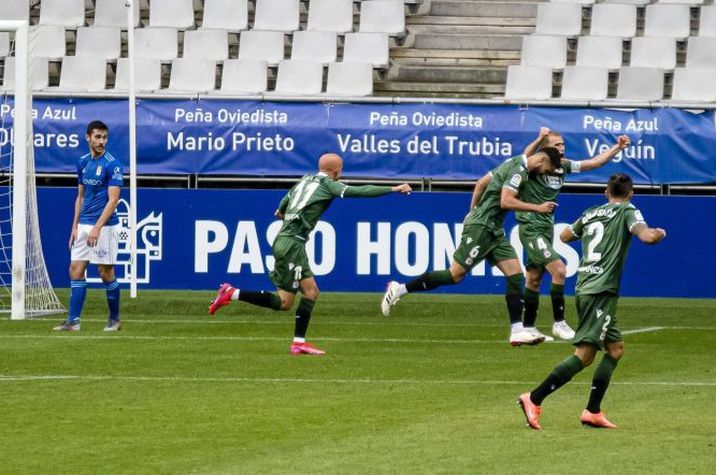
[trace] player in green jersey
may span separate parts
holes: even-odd
[[[440,286],[457,284],[476,265],[485,259],[500,269],[507,278],[506,301],[511,324],[510,344],[514,346],[542,343],[543,339],[525,331],[522,322],[524,277],[515,251],[506,238],[503,225],[508,210],[532,211],[538,213],[552,213],[555,203],[550,201],[539,204],[526,203],[518,198],[518,194],[525,184],[530,173],[545,173],[558,168],[561,155],[556,148],[547,147],[530,156],[518,156],[509,159],[476,182],[470,213],[465,219],[460,242],[453,256],[453,262],[448,270],[428,272],[404,285],[394,281],[389,282],[381,304],[383,315],[388,316],[392,307],[407,293],[431,290]]]
[[[544,399],[569,381],[574,376],[594,361],[598,350],[604,349],[605,353],[594,374],[588,403],[580,418],[582,424],[602,428],[617,428],[601,413],[601,403],[610,381],[612,374],[624,352],[624,343],[617,327],[616,310],[621,276],[632,235],[647,244],[657,244],[667,235],[663,229],[648,227],[641,213],[630,201],[633,195],[633,184],[629,175],[615,174],[610,177],[606,192],[608,203],[587,209],[578,220],[560,234],[560,238],[564,243],[582,239],[582,253],[576,287],[576,301],[579,323],[573,343],[576,347],[574,354],[557,365],[543,382],[531,392],[522,394],[518,400],[530,427],[540,429],[541,404]]]
[[[274,215],[283,220],[283,224],[273,244],[272,249],[275,260],[274,269],[270,274],[271,279],[278,289],[276,293],[238,289],[227,283],[222,284],[216,297],[209,306],[209,314],[213,314],[221,307],[229,304],[231,300],[240,300],[251,304],[276,310],[287,311],[293,307],[297,291],[302,294],[296,313],[294,337],[290,349],[291,354],[324,355],[324,351],[305,341],[305,337],[314,305],[320,293],[310,267],[305,247],[311,233],[322,214],[329,208],[335,198],[362,197],[378,197],[392,192],[409,193],[413,190],[407,183],[392,187],[367,185],[363,186],[349,186],[338,181],[343,167],[343,161],[337,154],[323,154],[319,160],[319,173],[305,176],[293,186],[281,201]]]
[[[535,334],[544,336],[535,326],[539,304],[539,291],[545,271],[551,275],[550,294],[554,321],[551,331],[555,336],[564,340],[572,340],[574,333],[565,320],[564,303],[564,286],[566,278],[566,266],[552,245],[553,240],[554,214],[539,214],[532,212],[516,212],[516,218],[519,224],[519,237],[527,257],[525,263],[526,272],[525,295],[524,327]],[[537,176],[527,182],[520,195],[521,199],[529,203],[540,203],[546,201],[556,201],[564,182],[565,175],[593,170],[606,164],[618,153],[630,145],[629,137],[622,135],[612,147],[590,159],[578,161],[562,158],[561,167],[554,172]],[[564,140],[558,132],[542,127],[538,137],[524,149],[524,153],[528,155],[546,146],[557,148],[564,155],[565,149]],[[545,336],[547,340],[553,339]]]

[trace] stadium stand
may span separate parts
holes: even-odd
[[[505,97],[514,100],[542,100],[549,99],[552,95],[552,68],[536,66],[521,66],[513,65],[508,67],[506,90]]]
[[[267,91],[268,78],[266,61],[254,60],[230,59],[223,63],[221,86],[219,92],[223,94],[260,94]]]
[[[323,65],[319,63],[307,61],[289,60],[284,60],[279,63],[275,92],[278,94],[287,95],[311,96],[320,94],[322,90],[323,78]]]
[[[676,68],[674,74],[672,99],[683,101],[710,102],[716,102],[716,68],[693,68],[685,67],[683,68]]]
[[[606,100],[608,93],[608,70],[604,68],[585,66],[565,66],[562,87],[561,99],[572,101],[597,101]]]
[[[176,58],[172,60],[170,81],[168,91],[171,92],[192,92],[197,93],[215,90],[216,62],[207,59],[189,58]]]
[[[60,80],[58,89],[62,91],[93,92],[100,92],[106,90],[107,63],[103,58],[94,56],[67,56],[62,59]]]
[[[45,58],[34,58],[30,65],[30,83],[33,90],[38,91],[47,88],[49,84],[49,61]],[[1,90],[12,90],[14,86],[15,74],[15,57],[6,57],[4,61],[3,86],[0,86]]]
[[[340,90],[339,72],[351,69],[350,63],[372,63],[370,89],[365,86],[365,68],[361,66],[359,94],[464,98],[506,98],[510,100],[561,99],[576,97],[565,85],[568,66],[608,69],[607,100],[644,99],[619,81],[642,71],[653,85],[644,95],[652,98],[655,90],[662,90],[661,100],[671,100],[676,69],[713,67],[715,47],[706,38],[716,37],[716,6],[712,0],[524,0],[520,1],[384,0],[142,0],[134,3],[136,15],[135,45],[138,58],[161,60],[147,63],[147,77],[137,78],[141,91],[168,92],[185,89],[172,79],[175,58],[217,61],[211,94],[259,94],[276,91],[280,61],[316,61],[329,69],[322,77],[325,94]],[[108,94],[126,88],[126,8],[115,0],[5,0],[0,15],[3,19],[28,18],[32,26],[32,53],[35,58],[49,58],[47,80],[33,83],[60,87],[64,57],[100,57],[107,61],[105,90]],[[509,80],[508,75],[526,71],[516,65],[548,67],[550,75],[541,71],[534,88],[516,95],[522,80]],[[12,37],[0,36],[0,58],[12,55]],[[258,65],[259,75],[254,84],[239,74]],[[550,92],[545,98],[543,79],[550,76]],[[665,71],[659,81],[654,69]],[[228,83],[238,79],[237,87]]]
[[[135,90],[139,92],[152,92],[161,88],[162,78],[162,67],[160,59],[150,58],[135,58]],[[113,91],[123,93],[129,89],[129,74],[128,72],[129,66],[127,58],[119,58],[117,64],[115,80]]]
[[[646,101],[651,102],[661,100],[664,94],[664,71],[657,68],[631,67],[622,67],[619,71],[619,79],[616,99],[626,101]]]
[[[339,63],[335,62],[328,65],[327,94],[339,96],[370,96],[373,91],[373,66],[369,63],[345,62]]]

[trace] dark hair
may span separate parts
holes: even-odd
[[[88,124],[86,133],[88,134],[86,135],[91,135],[91,134],[93,130],[108,131],[108,126],[104,123],[103,122],[98,120],[94,120]]]
[[[607,190],[610,196],[617,198],[623,198],[627,196],[633,189],[633,184],[632,180],[628,175],[620,173],[616,173],[611,176],[608,182],[607,186]]]
[[[561,166],[561,161],[562,155],[557,148],[553,147],[544,147],[539,150],[540,153],[544,153],[548,158],[550,163],[554,169],[559,169]]]

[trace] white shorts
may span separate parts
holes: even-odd
[[[76,239],[71,250],[71,261],[88,261],[92,264],[112,265],[116,264],[118,252],[118,235],[119,225],[102,226],[97,244],[93,247],[87,246],[87,239],[93,225],[79,224]]]

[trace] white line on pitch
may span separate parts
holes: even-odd
[[[376,384],[451,385],[529,385],[535,382],[531,382],[508,380],[430,380],[408,379],[369,379],[361,378],[357,379],[321,378],[260,378],[238,377],[193,377],[171,376],[119,376],[97,375],[0,375],[0,382],[15,382],[45,380],[52,381],[108,381],[117,380],[163,382],[217,382],[240,383],[314,383],[323,384],[327,383],[344,384]],[[697,382],[631,381],[617,381],[610,383],[617,385],[640,386],[659,386],[678,387],[683,386],[706,387],[716,387],[716,382]],[[590,383],[588,382],[578,382],[573,384],[585,385]]]
[[[657,326],[653,327],[637,328],[635,329],[625,330],[620,333],[624,334],[634,334],[652,332],[663,330],[667,328],[668,327],[662,327]]]

